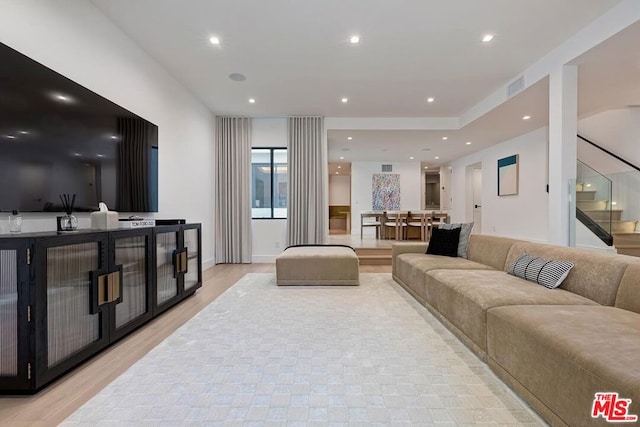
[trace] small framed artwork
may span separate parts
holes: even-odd
[[[519,155],[518,154],[507,157],[498,160],[498,178],[497,182],[498,190],[498,196],[518,195],[519,179]]]

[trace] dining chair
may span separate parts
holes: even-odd
[[[407,226],[406,219],[408,215],[408,211],[385,211],[385,220],[384,224],[385,232],[385,238],[386,236],[386,231],[390,229],[390,228],[394,230],[394,240],[404,240],[406,237],[406,228]]]
[[[361,212],[361,240],[363,237],[363,229],[366,227],[375,227],[376,239],[381,238],[381,232],[382,232],[381,228],[383,223],[382,220],[382,213],[380,212],[368,211],[370,212]]]
[[[419,228],[420,232],[420,237],[421,241],[426,241],[428,236],[428,232],[429,226],[426,218],[430,218],[426,212],[422,211],[410,211],[407,216],[406,222],[407,226],[407,237],[409,234],[409,230],[411,227],[415,227]]]

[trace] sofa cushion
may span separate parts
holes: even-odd
[[[460,270],[467,269],[473,269],[488,270],[493,268],[463,258],[412,253],[404,253],[397,256],[394,260],[394,274],[405,286],[410,288],[413,293],[418,295],[419,302],[424,302],[426,298],[424,282],[426,272],[435,269],[456,269]]]
[[[457,257],[460,234],[461,229],[459,228],[448,230],[436,228],[432,230],[432,234],[427,247],[426,254],[435,255],[440,255],[452,257]]]
[[[468,259],[483,264],[490,266],[498,270],[506,270],[505,263],[511,247],[518,241],[512,239],[500,237],[475,234],[470,237],[467,251]]]
[[[532,305],[536,304],[549,305],[596,305],[593,301],[573,293],[559,289],[549,289],[508,274],[503,271],[489,270],[432,270],[427,273],[425,284],[425,291],[426,301],[438,311],[450,322],[479,347],[482,351],[486,351],[486,312],[489,308],[511,305]]]
[[[560,288],[588,298],[602,305],[612,306],[614,304],[619,283],[629,262],[626,257],[618,255],[598,252],[582,249],[565,247],[545,244],[525,242],[515,242],[509,252],[506,265],[510,266],[517,258],[526,253],[536,256],[551,259],[561,260],[574,263],[574,267],[571,272],[560,286]]]
[[[467,250],[470,237],[474,224],[473,222],[469,223],[462,223],[448,224],[446,223],[440,224],[438,228],[448,230],[458,228],[460,228],[460,234],[457,252],[457,257],[467,258]]]
[[[619,286],[615,302],[615,306],[620,308],[638,313],[640,313],[640,262],[636,262],[628,265]]]
[[[595,392],[618,392],[621,398],[632,398],[631,413],[640,415],[640,314],[611,307],[595,306],[511,306],[490,309],[487,314],[488,335],[487,340],[487,350],[489,361],[499,366],[498,373],[504,370],[511,378],[507,382],[517,381],[557,416],[569,425],[579,425],[604,424],[602,419],[595,420],[590,417]]]
[[[508,268],[508,273],[524,279],[544,286],[551,289],[558,287],[568,275],[574,264],[570,262],[548,260],[528,254],[523,254]]]

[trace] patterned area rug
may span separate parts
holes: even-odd
[[[274,274],[248,274],[68,418],[62,425],[128,424],[133,425],[360,425],[468,425],[482,423],[509,425],[544,425],[540,419],[492,374],[490,370],[420,305],[392,280],[389,274],[361,274],[361,286],[354,287],[276,287]]]

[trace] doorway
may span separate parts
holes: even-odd
[[[329,163],[329,234],[351,234],[351,163]]]
[[[466,222],[474,222],[474,227],[473,229],[475,234],[482,234],[482,163],[476,163],[466,167],[466,207],[465,212]]]
[[[425,182],[425,210],[440,210],[441,203],[440,202],[440,172],[436,171],[432,172],[425,172],[424,176]]]

